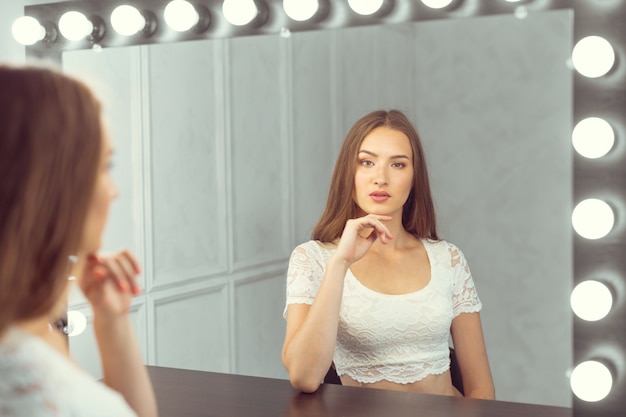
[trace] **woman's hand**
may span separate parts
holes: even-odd
[[[135,411],[139,417],[154,417],[158,415],[157,405],[151,383],[132,324],[129,314],[132,298],[141,292],[136,280],[140,270],[139,263],[130,251],[125,250],[110,255],[96,254],[87,256],[81,269],[82,273],[78,281],[83,292],[90,303],[94,312],[93,326],[100,354],[104,382],[110,387],[122,394],[127,402]]]
[[[352,219],[347,221],[336,251],[335,256],[349,264],[357,261],[365,255],[375,241],[378,239],[384,244],[388,243],[394,237],[382,221],[390,221],[392,216],[387,216],[371,214],[360,218]]]
[[[103,255],[90,255],[86,258],[82,276],[79,281],[81,289],[93,308],[94,312],[109,315],[120,315],[127,314],[130,308],[132,297],[142,293],[136,280],[140,270],[139,263],[130,251],[125,250],[113,254]]]

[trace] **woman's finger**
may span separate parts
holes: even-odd
[[[141,268],[139,262],[131,252],[127,250],[125,250],[118,253],[118,256],[124,259],[131,267],[135,275],[136,274],[140,274],[141,272]]]
[[[136,279],[138,274],[140,273],[140,267],[138,262],[131,252],[127,251],[123,251],[118,253],[115,259],[118,264],[125,274],[126,281],[128,285],[131,292],[136,295],[141,293],[141,289],[140,289]]]
[[[378,232],[373,236],[376,238],[380,238],[383,243],[388,243],[389,239],[393,239],[393,236],[389,230],[382,221],[387,221],[391,220],[391,216],[373,215],[369,215],[362,218],[366,223],[367,227],[362,230],[372,229]],[[372,236],[372,230],[366,233],[360,233],[361,237],[367,238]]]
[[[86,273],[91,276],[92,280],[98,282],[98,281],[111,280],[119,291],[125,292],[129,291],[135,295],[141,294],[141,289],[137,283],[136,278],[141,269],[137,260],[130,251],[126,250],[114,254],[100,255],[92,254],[87,257]]]
[[[122,291],[127,291],[129,288],[123,267],[119,265],[116,261],[114,257],[104,259],[104,263],[108,270],[107,278],[113,280],[117,288]]]

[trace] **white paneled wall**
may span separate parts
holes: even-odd
[[[571,287],[572,267],[570,212],[572,183],[569,132],[571,128],[572,78],[566,63],[572,43],[572,15],[566,11],[535,14],[523,20],[505,16],[297,33],[286,39],[276,35],[104,50],[100,55],[89,51],[65,53],[64,67],[91,80],[104,102],[116,148],[116,178],[121,190],[105,240],[105,248],[131,247],[144,263],[144,294],[136,299],[132,316],[149,364],[287,378],[279,358],[284,334],[283,310],[287,261],[293,247],[308,238],[324,204],[337,150],[351,124],[366,112],[380,108],[400,108],[415,121],[426,149],[442,236],[460,246],[469,261],[485,308],[482,317],[499,399],[569,406],[570,394],[565,375],[571,361],[571,320],[567,299]],[[96,375],[99,371],[93,339],[88,331],[70,342],[76,358]],[[72,304],[89,312],[79,298]]]
[[[229,155],[226,151],[223,115],[222,85],[218,84],[222,73],[220,65],[215,65],[217,47],[212,43],[204,43],[200,49],[195,43],[157,45],[146,51],[147,80],[146,94],[149,98],[149,113],[152,207],[154,266],[154,287],[174,285],[192,280],[228,274],[229,222],[232,218],[228,209],[229,188],[226,184]]]
[[[291,198],[290,191],[291,179],[290,170],[291,152],[290,139],[287,135],[285,112],[287,105],[285,70],[282,37],[260,37],[237,38],[228,42],[225,60],[227,65],[229,98],[226,104],[229,116],[230,156],[228,170],[232,187],[232,199],[231,210],[235,226],[232,230],[233,258],[234,267],[238,269],[252,268],[281,260],[291,250]]]
[[[153,344],[154,352],[153,359],[154,363],[162,366],[223,372],[231,371],[229,364],[230,356],[229,320],[228,322],[229,310],[228,284],[210,286],[204,285],[193,290],[177,291],[172,294],[165,296],[158,295],[154,297],[154,314],[155,322]]]

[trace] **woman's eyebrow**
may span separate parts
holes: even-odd
[[[410,160],[410,158],[406,155],[402,154],[398,154],[400,155],[393,155],[388,159],[406,159]],[[376,153],[363,149],[358,152],[360,153],[365,153],[374,157],[378,157],[378,155]]]

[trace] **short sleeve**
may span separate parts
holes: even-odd
[[[290,259],[287,273],[286,294],[286,305],[283,315],[285,318],[288,304],[312,304],[322,280],[324,271],[324,263],[318,244],[312,240],[297,247],[293,250]]]
[[[478,296],[472,276],[467,262],[461,250],[457,247],[450,244],[449,248],[451,259],[451,265],[454,271],[453,294],[453,318],[462,313],[468,313],[479,312],[482,308],[482,304]]]

